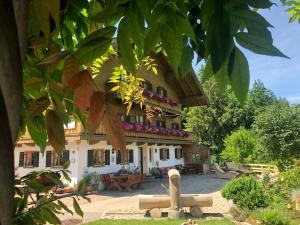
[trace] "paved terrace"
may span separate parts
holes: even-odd
[[[143,190],[137,189],[130,193],[126,192],[104,191],[97,195],[89,195],[91,201],[90,203],[85,200],[80,200],[79,203],[84,213],[83,219],[77,216],[66,215],[62,217],[63,224],[77,224],[94,220],[101,218],[109,218],[109,215],[119,214],[118,218],[126,217],[126,214],[131,213],[142,213],[146,212],[138,210],[138,194],[154,195],[161,194],[167,194],[167,190],[161,186],[161,182],[168,188],[168,178],[165,179],[154,179],[145,182]],[[187,194],[210,194],[213,198],[213,207],[202,208],[204,213],[220,215],[220,214],[227,213],[229,207],[227,202],[221,195],[220,191],[227,180],[217,179],[209,175],[190,175],[190,176],[181,176],[181,192]],[[72,199],[65,199],[64,201],[68,206],[72,206]],[[139,214],[137,218],[143,217],[143,214]],[[114,218],[116,217],[112,216],[110,217]]]

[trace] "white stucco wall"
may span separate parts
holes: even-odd
[[[84,140],[80,141],[80,143],[77,141],[69,141],[65,148],[70,151],[70,165],[69,169],[71,172],[70,178],[71,177],[73,183],[77,183],[81,179],[82,179],[85,173],[89,173],[96,172],[99,174],[103,174],[116,173],[121,167],[121,165],[116,164],[116,151],[112,152],[112,145],[107,145],[107,141],[101,141],[95,144],[90,145]],[[155,145],[150,147],[145,144],[146,152],[148,153],[143,155],[144,161],[145,171],[149,172],[151,168],[156,167],[157,160],[159,167],[170,167],[175,165],[184,164],[183,159],[175,159],[175,148],[179,146],[168,146],[170,158],[164,161],[160,160],[160,156],[159,152],[160,148],[167,148],[164,146],[159,146]],[[39,161],[39,167],[32,168],[28,168],[18,167],[19,163],[19,155],[21,151],[39,151],[39,148],[36,146],[34,147],[23,144],[21,148],[19,147],[15,147],[15,162],[16,174],[22,176],[34,170],[38,170],[45,169],[46,161],[46,155],[42,156],[40,152]],[[87,157],[89,149],[107,149],[111,151],[110,158],[110,165],[99,167],[87,167]],[[134,162],[125,166],[127,169],[132,171],[135,167],[140,167],[140,159],[139,146],[137,146],[135,142],[130,145],[127,145],[127,149],[131,149],[134,150]],[[152,149],[153,156],[153,160],[151,162],[149,150]],[[47,146],[45,151],[51,151],[53,147]],[[51,168],[47,168],[54,171],[58,169]]]

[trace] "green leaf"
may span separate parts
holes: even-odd
[[[146,0],[135,0],[135,2],[137,6],[144,18],[146,18],[146,19],[150,18],[150,12],[151,12],[149,8],[148,1]]]
[[[44,0],[44,1],[48,8],[50,14],[54,20],[57,28],[59,25],[60,9],[60,0]]]
[[[62,181],[60,179],[55,173],[51,172],[47,172],[43,174],[44,176],[51,180],[51,181],[57,185],[63,185]]]
[[[168,58],[175,73],[179,72],[178,71],[178,68],[180,63],[182,54],[183,44],[182,36],[179,34],[175,33],[175,31],[167,25],[165,25],[160,28],[164,30],[164,31],[162,34],[162,41],[163,47],[167,54]]]
[[[214,73],[214,78],[216,82],[217,86],[221,91],[225,91],[229,82],[228,71],[228,69],[227,64],[228,66],[227,60],[221,67],[219,71],[215,74]]]
[[[46,128],[47,126],[48,139],[50,143],[53,147],[56,152],[62,152],[65,148],[65,139],[63,123],[57,114],[52,110],[48,110],[46,114]]]
[[[194,41],[196,42],[196,39],[194,31],[188,19],[189,18],[185,18],[179,17],[178,22],[178,29],[182,30],[184,33]]]
[[[116,30],[116,28],[111,26],[107,26],[109,27],[102,28],[93,32],[88,35],[82,40],[80,41],[76,47],[80,48],[81,47],[89,43],[90,41],[101,38],[108,38],[108,39],[112,38],[112,37]]]
[[[194,57],[194,52],[192,48],[188,45],[183,48],[183,53],[181,58],[180,69],[181,72],[184,77],[188,72],[190,72],[192,68],[192,61]]]
[[[90,63],[96,59],[102,56],[108,49],[111,43],[111,39],[105,38],[97,38],[99,39],[94,39],[90,41],[84,45],[77,49],[77,50],[74,55],[82,64],[85,64]]]
[[[238,32],[240,33],[236,34],[236,39],[239,44],[245,48],[249,49],[250,50],[255,53],[260,54],[274,56],[278,56],[286,58],[290,58],[289,57],[285,55],[279,50],[270,43],[269,40],[265,39],[254,34],[247,33],[243,32]]]
[[[68,161],[65,161],[63,165],[63,169],[68,169],[70,165],[70,160],[66,160]]]
[[[27,186],[35,190],[35,192],[46,192],[48,191],[44,185],[38,182],[34,179],[30,180],[26,180],[25,183]]]
[[[232,18],[236,23],[240,24],[244,24],[247,28],[250,27],[255,28],[259,27],[262,28],[273,27],[265,18],[258,13],[254,11],[247,9],[236,9],[228,11],[230,12],[231,19]]]
[[[67,212],[73,215],[73,213],[64,203],[59,200],[58,201],[59,206]]]
[[[201,78],[201,83],[204,83],[212,77],[213,77],[214,73],[213,73],[211,61],[210,56],[207,61],[203,72]]]
[[[127,15],[129,19],[129,25],[128,23],[130,34],[133,40],[137,47],[137,49],[142,49],[144,45],[144,41],[143,37],[144,31],[144,21],[142,16],[141,16],[137,10],[133,11],[134,9],[130,10]]]
[[[247,59],[244,55],[239,49],[235,47],[232,51],[229,59],[228,66],[228,72],[232,88],[235,95],[241,104],[243,104],[246,100],[249,87],[250,76],[249,67]]]
[[[42,153],[43,153],[46,147],[47,134],[45,124],[45,119],[43,115],[42,116],[38,116],[29,118],[28,117],[27,124],[28,131],[33,141],[39,146]]]
[[[148,31],[147,35],[146,36],[144,48],[144,54],[146,55],[152,51],[156,46],[159,42],[160,38],[160,26],[156,24],[157,25],[152,26]]]
[[[225,10],[221,9],[216,12],[211,19],[211,21],[209,24],[207,32],[207,37],[205,43],[206,55],[210,55],[211,59],[212,67],[213,72],[216,73],[227,59],[232,46],[232,39],[230,29],[230,19],[228,14]]]
[[[63,170],[62,171],[63,175],[66,180],[70,182],[71,182],[71,179],[68,173]]]
[[[79,216],[83,217],[83,212],[80,207],[76,199],[73,197],[73,206],[75,211]]]
[[[247,3],[254,8],[261,8],[266,9],[264,8],[269,8],[275,3],[273,3],[268,0],[247,0]]]
[[[118,29],[118,39],[117,37],[119,51],[123,61],[126,67],[131,73],[135,74],[135,69],[136,71],[135,64],[135,58],[133,52],[133,47],[130,38],[129,27],[127,18],[123,18],[120,23]]]
[[[52,212],[52,210],[46,207],[43,207],[42,210],[42,212],[45,217],[50,224],[61,224],[61,222],[57,216]]]

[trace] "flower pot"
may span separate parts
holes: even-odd
[[[85,193],[88,193],[93,191],[93,187],[89,185],[90,186],[86,186],[85,189]]]

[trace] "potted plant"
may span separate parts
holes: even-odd
[[[300,189],[294,189],[291,194],[292,198],[292,201],[296,202],[295,203],[295,209],[298,211],[300,211]]]
[[[84,189],[85,193],[88,193],[93,191],[92,180],[92,178],[93,174],[89,173],[87,174],[83,177],[83,178],[81,182],[84,183]]]

